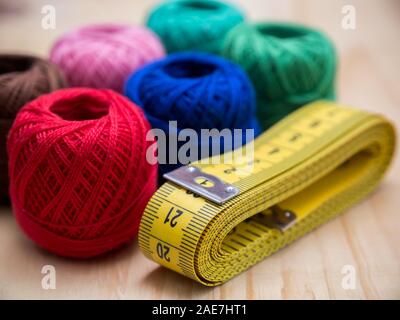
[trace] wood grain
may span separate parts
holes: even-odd
[[[383,184],[371,197],[339,217],[223,285],[215,288],[207,288],[159,266],[145,258],[140,252],[136,242],[104,257],[88,261],[69,260],[53,256],[36,247],[18,229],[9,207],[0,208],[0,299],[20,298],[55,299],[65,298],[144,299],[400,299],[400,217],[399,213],[400,175],[400,162],[397,156]],[[400,66],[398,32],[400,28],[400,1],[379,1],[255,0],[236,0],[253,20],[283,20],[303,23],[321,28],[333,38],[337,46],[340,59],[338,80],[339,100],[346,104],[385,114],[400,128],[400,97],[399,76]],[[63,1],[59,0],[33,1],[0,1],[0,51],[29,52],[45,56],[54,40],[65,31],[85,23],[108,21],[131,23],[142,23],[146,12],[156,1],[129,0],[97,1]],[[57,30],[43,30],[40,23],[41,19],[40,8],[45,4],[55,5]],[[352,4],[357,9],[357,30],[344,30],[341,26],[342,6],[346,4]],[[44,290],[41,286],[42,275],[41,270],[44,265],[53,265],[56,269],[56,290]],[[344,290],[341,284],[343,278],[342,269],[344,265],[353,265],[356,271],[357,281],[355,290]]]

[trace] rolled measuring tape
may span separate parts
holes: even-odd
[[[166,267],[208,286],[218,285],[226,281],[340,213],[362,199],[376,187],[388,167],[393,155],[395,143],[395,133],[392,124],[382,116],[341,106],[333,103],[320,101],[310,104],[294,112],[254,140],[253,158],[243,157],[228,163],[215,164],[214,160],[193,163],[164,175],[168,180],[151,198],[142,217],[139,233],[139,244],[142,251],[147,257]]]

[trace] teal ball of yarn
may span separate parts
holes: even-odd
[[[314,100],[325,99],[331,100],[335,99],[336,55],[335,49],[329,38],[319,31],[314,29],[299,25],[282,23],[265,23],[251,24],[243,23],[232,30],[228,35],[224,44],[223,55],[242,66],[248,74],[254,85],[257,95],[257,112],[259,120],[263,127],[267,128],[298,108]]]
[[[152,11],[149,16],[147,22],[147,26],[155,32],[161,39],[168,53],[183,51],[200,51],[218,54],[221,52],[222,46],[227,33],[234,27],[244,20],[243,14],[237,8],[219,1],[213,0],[171,0],[163,3]]]

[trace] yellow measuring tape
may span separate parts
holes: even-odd
[[[306,106],[290,115],[256,139],[254,143],[254,159],[243,158],[232,163],[218,164],[197,162],[174,171],[165,177],[169,180],[154,195],[149,202],[142,218],[139,233],[140,248],[146,256],[164,266],[206,285],[217,285],[226,281],[358,202],[374,189],[388,167],[394,151],[395,135],[393,126],[382,116],[352,109],[328,102],[317,102]]]

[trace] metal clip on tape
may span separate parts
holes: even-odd
[[[239,194],[240,190],[232,184],[226,183],[217,177],[203,172],[200,169],[193,166],[185,166],[177,169],[169,173],[164,174],[164,178],[172,182],[205,198],[218,204],[222,204]]]

